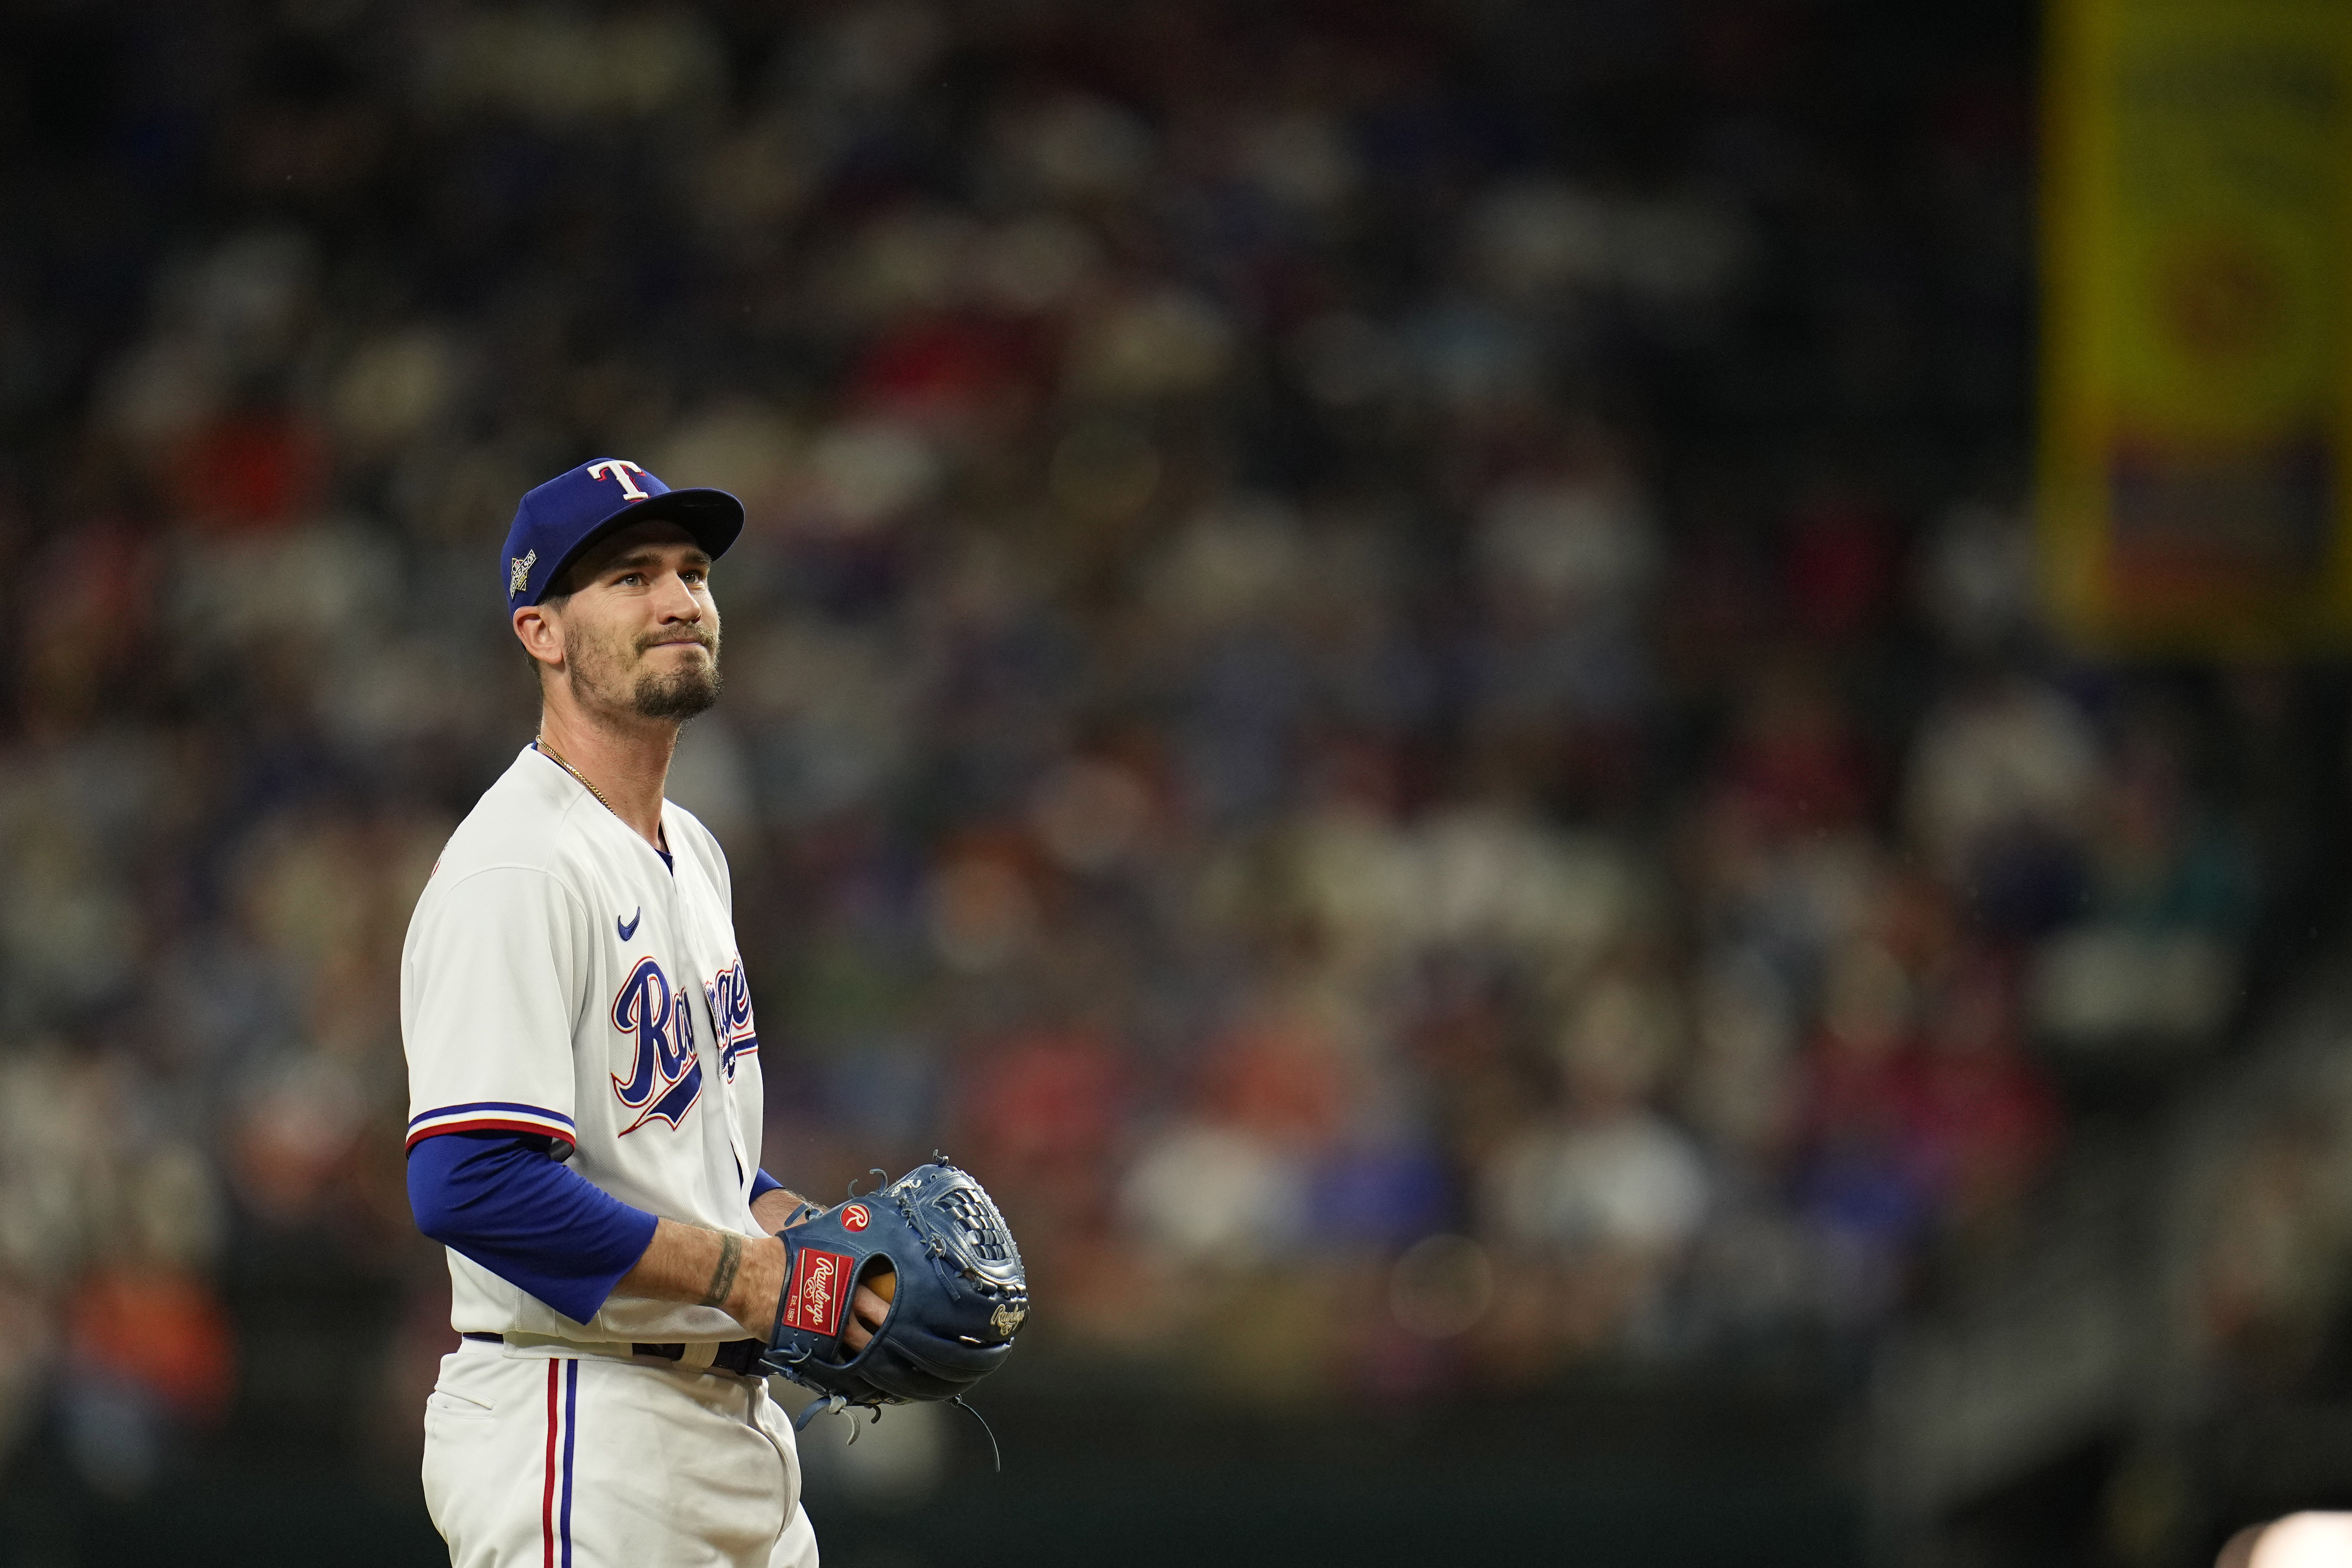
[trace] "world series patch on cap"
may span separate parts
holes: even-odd
[[[657,518],[677,521],[713,560],[723,554],[740,534],[746,515],[740,500],[724,490],[703,488],[674,489],[635,463],[619,458],[598,458],[532,488],[521,500],[505,543],[503,579],[510,611],[541,603],[573,560],[604,535],[632,522]]]

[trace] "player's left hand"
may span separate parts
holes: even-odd
[[[889,1310],[889,1302],[869,1286],[859,1285],[853,1295],[849,1319],[843,1330],[843,1341],[853,1352],[863,1350],[881,1326]]]

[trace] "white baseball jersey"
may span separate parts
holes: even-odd
[[[528,746],[452,835],[414,912],[402,958],[402,1023],[410,1079],[409,1141],[459,1130],[502,1129],[550,1135],[573,1146],[572,1169],[618,1199],[656,1215],[747,1235],[762,1235],[748,1206],[761,1152],[762,1095],[756,1031],[732,926],[729,869],[716,840],[689,812],[665,801],[661,821],[675,868],[561,765]],[[719,1310],[614,1294],[588,1324],[578,1323],[452,1249],[453,1326],[461,1332],[523,1332],[585,1342],[727,1342],[744,1331]]]

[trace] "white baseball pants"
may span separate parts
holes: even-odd
[[[556,1356],[469,1340],[445,1359],[425,1415],[424,1489],[430,1515],[448,1546],[453,1568],[818,1568],[812,1526],[800,1504],[800,1466],[789,1419],[759,1379],[595,1356]]]

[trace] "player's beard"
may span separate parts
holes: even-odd
[[[707,661],[691,663],[666,674],[651,669],[641,671],[631,682],[622,672],[623,659],[615,651],[592,643],[574,659],[573,689],[593,706],[622,710],[642,719],[684,721],[707,710],[716,703],[721,689],[719,630],[713,626],[697,629],[692,635],[709,656]],[[632,663],[658,644],[677,640],[675,632],[638,641],[630,651]]]
[[[642,718],[683,721],[701,713],[716,704],[722,684],[719,658],[719,633],[715,626],[696,635],[708,658],[706,661],[691,664],[665,675],[648,670],[638,678],[632,693],[634,711]]]

